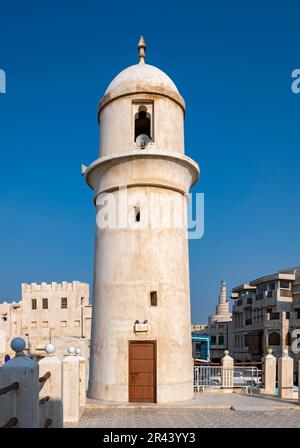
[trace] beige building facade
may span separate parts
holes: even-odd
[[[290,269],[282,270],[275,274],[267,275],[251,281],[247,284],[241,285],[233,288],[231,297],[234,301],[233,310],[232,334],[233,338],[232,342],[236,359],[243,361],[251,360],[256,361],[260,360],[262,355],[268,347],[272,348],[273,354],[277,357],[282,356],[284,350],[288,350],[289,354],[298,360],[298,354],[292,352],[292,331],[300,328],[300,268],[292,268]]]
[[[84,356],[88,357],[90,341],[91,325],[91,306],[89,302],[89,285],[76,281],[71,282],[31,284],[22,283],[22,297],[20,302],[0,303],[0,359],[3,363],[5,354],[11,354],[10,341],[17,336],[23,337],[26,342],[26,349],[28,353],[41,357],[45,355],[44,348],[46,344],[50,342],[56,346],[56,356],[62,357],[67,351],[70,345],[80,348]]]
[[[300,344],[292,345],[299,336],[297,332],[300,328],[300,268],[296,267],[284,270],[252,280],[248,283],[240,285],[232,289],[231,298],[233,300],[232,313],[228,311],[228,302],[221,304],[220,297],[215,315],[209,317],[208,327],[199,330],[199,333],[206,334],[211,337],[211,359],[216,362],[220,361],[224,349],[229,349],[236,362],[260,362],[267,349],[271,347],[273,355],[279,358],[287,350],[289,354],[295,361],[299,361]]]

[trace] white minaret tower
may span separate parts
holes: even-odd
[[[209,317],[209,320],[211,323],[216,322],[225,322],[232,319],[232,315],[229,310],[229,304],[227,300],[226,293],[227,288],[226,287],[226,283],[223,279],[220,286],[219,301],[219,302],[217,306],[216,307],[216,314]]]
[[[186,225],[179,219],[186,215],[187,193],[199,176],[199,166],[184,154],[184,125],[185,103],[171,79],[158,68],[145,63],[145,43],[142,36],[138,44],[139,63],[123,70],[109,85],[99,105],[100,144],[99,157],[87,168],[83,166],[83,173],[89,186],[94,190],[97,219],[95,243],[92,333],[92,343],[90,361],[89,396],[96,399],[124,402],[170,402],[191,399],[193,394],[188,245]],[[171,223],[164,218],[171,215]]]

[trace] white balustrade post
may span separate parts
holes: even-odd
[[[232,389],[233,387],[234,367],[234,359],[230,356],[229,355],[229,351],[225,349],[224,353],[224,357],[222,358],[221,377],[221,384],[223,389]]]
[[[50,377],[41,383],[40,397],[49,396],[50,398],[45,405],[45,411],[43,419],[45,421],[40,421],[40,426],[44,427],[46,423],[50,428],[58,428],[63,427],[63,417],[62,394],[62,362],[54,355],[55,347],[50,343],[46,345],[45,350],[47,352],[48,356],[39,361],[40,377],[47,376],[48,371],[50,373]]]
[[[283,350],[283,355],[278,361],[278,394],[280,398],[284,399],[293,398],[293,358],[288,356],[288,349]]]
[[[81,355],[81,350],[77,347],[76,352],[77,357],[79,360],[79,382],[80,382],[79,387],[79,391],[80,399],[79,397],[80,405],[81,406],[85,406],[86,404],[86,359],[82,356]]]
[[[267,354],[262,358],[263,366],[263,383],[264,393],[268,394],[275,395],[276,383],[276,359],[272,354],[272,349],[270,348],[268,349],[267,350]]]
[[[11,341],[11,348],[17,354],[1,367],[1,383],[8,385],[18,381],[19,386],[16,392],[16,404],[15,409],[16,415],[12,416],[17,418],[17,427],[22,428],[35,428],[39,427],[39,370],[38,363],[25,354],[24,350],[26,346],[24,339],[17,337]]]
[[[80,394],[79,387],[79,371],[80,363],[78,358],[75,354],[75,347],[69,347],[68,352],[70,354],[63,359],[63,418],[64,422],[74,422],[79,421],[80,413],[80,403],[79,398]]]

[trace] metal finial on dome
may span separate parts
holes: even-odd
[[[143,36],[141,36],[138,44],[139,56],[139,63],[145,63],[146,54],[145,53],[146,47],[147,49],[146,44]]]

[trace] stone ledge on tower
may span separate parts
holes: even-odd
[[[93,162],[87,169],[85,173],[86,181],[96,194],[117,190],[121,186],[154,186],[163,187],[176,190],[184,194],[187,193],[190,187],[195,184],[199,177],[200,170],[198,164],[189,157],[185,155],[176,154],[165,151],[158,151],[148,150],[146,151],[131,151],[119,153],[109,156],[102,157]]]

